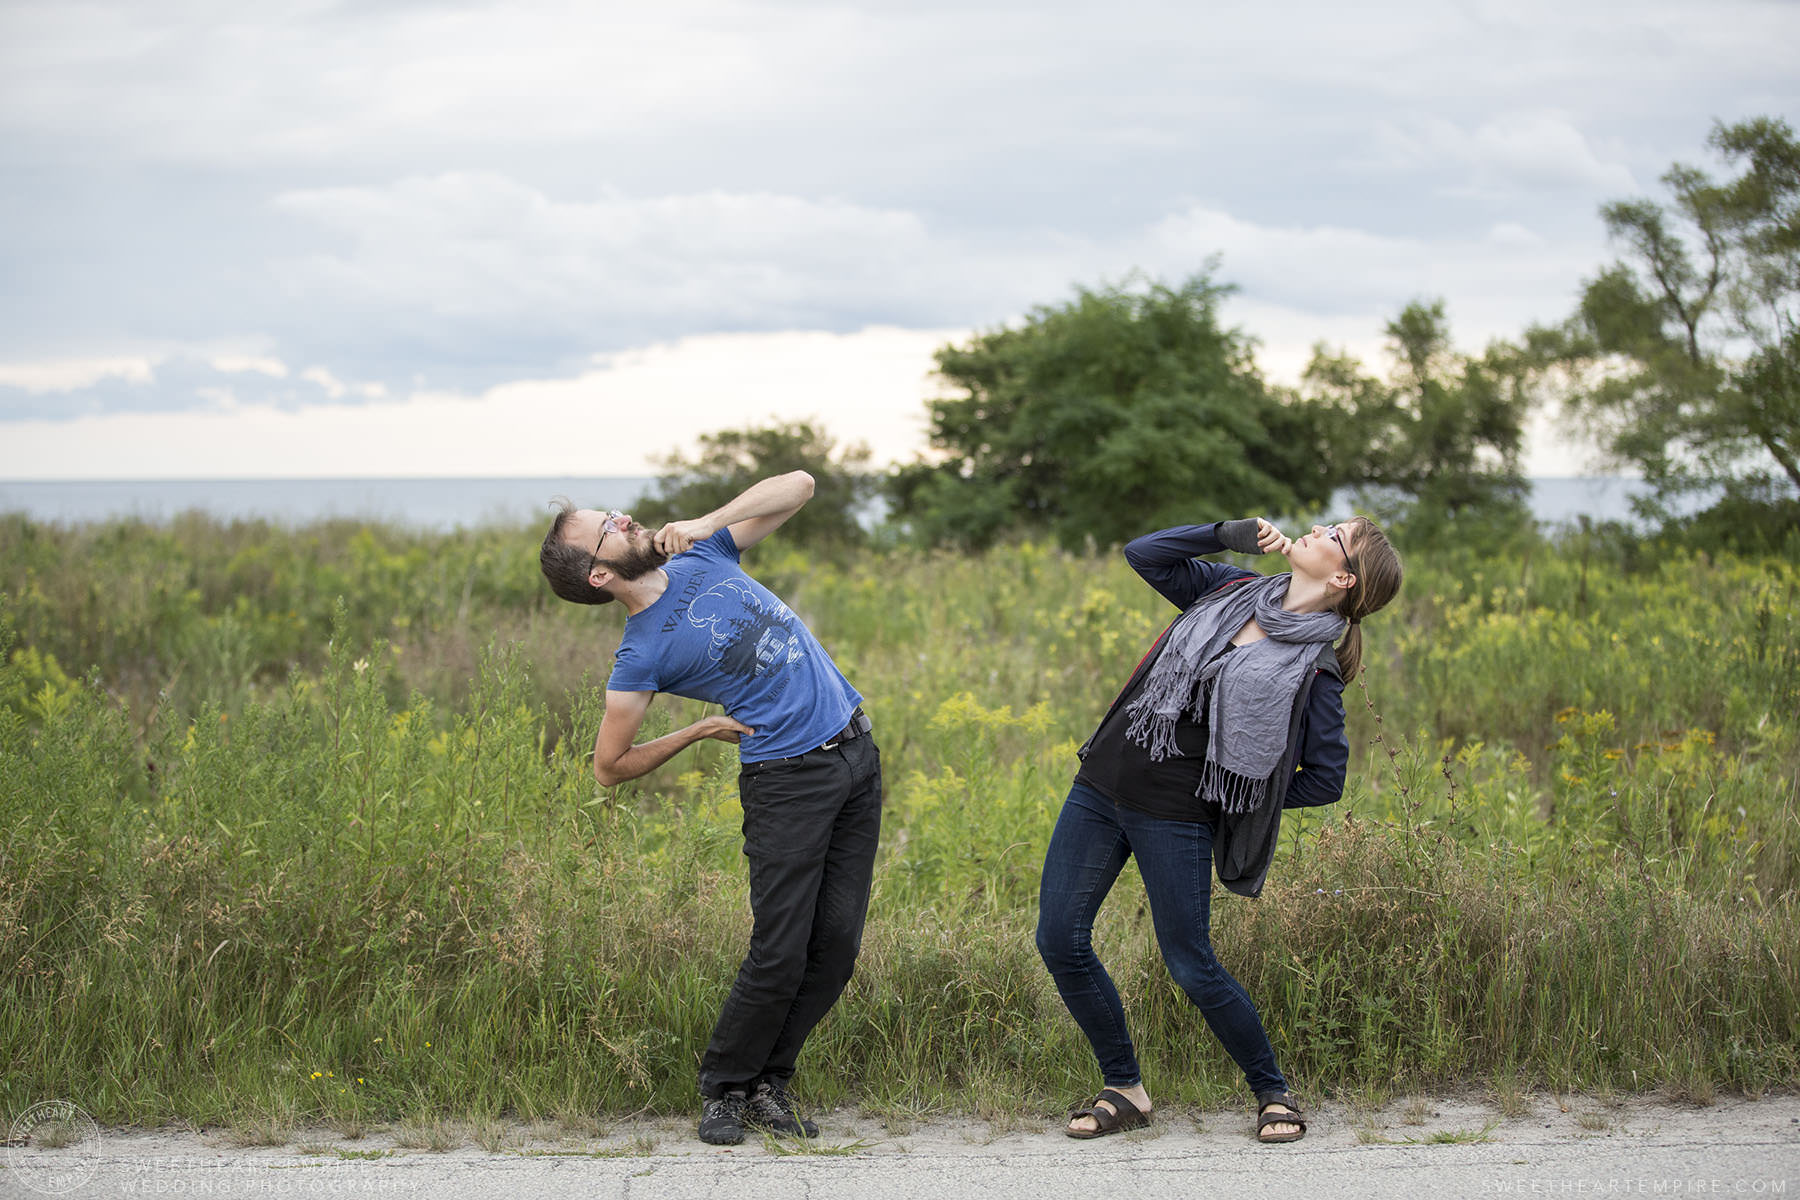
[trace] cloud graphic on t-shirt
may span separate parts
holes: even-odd
[[[708,629],[715,657],[741,635],[744,625],[762,614],[764,607],[743,579],[731,579],[716,585],[695,599],[688,611],[688,619],[693,626]]]

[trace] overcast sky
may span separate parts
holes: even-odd
[[[806,416],[890,461],[920,452],[932,349],[1136,270],[1176,283],[1219,255],[1219,277],[1241,288],[1226,315],[1258,340],[1263,371],[1288,382],[1320,339],[1385,369],[1381,325],[1411,298],[1442,296],[1464,349],[1561,317],[1608,253],[1596,209],[1606,199],[1651,193],[1673,160],[1710,165],[1703,142],[1714,120],[1800,113],[1800,4],[1722,0],[1237,5],[913,0],[907,3],[326,0],[0,0],[0,478],[638,474],[703,431]],[[1539,432],[1526,467],[1536,474],[1578,473],[1586,466],[1565,439]]]

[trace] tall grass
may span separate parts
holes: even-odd
[[[110,1121],[241,1121],[246,1113],[347,1120],[688,1110],[699,1053],[749,932],[731,749],[707,742],[643,781],[599,790],[586,763],[619,614],[545,603],[529,531],[424,538],[337,524],[298,531],[197,521],[57,529],[7,517],[0,530],[0,969],[0,1108],[64,1095]],[[1411,560],[1403,600],[1369,625],[1367,689],[1350,688],[1353,780],[1344,804],[1290,815],[1265,896],[1215,905],[1219,953],[1260,1004],[1288,1073],[1310,1090],[1475,1082],[1710,1091],[1800,1082],[1800,920],[1796,920],[1800,573],[1787,562],[1679,557],[1630,569],[1543,544],[1526,556]],[[897,1109],[1055,1107],[1093,1086],[1093,1064],[1031,947],[1038,869],[1080,740],[1172,611],[1117,561],[1023,545],[976,558],[882,554],[823,564],[771,544],[753,568],[804,615],[870,702],[890,789],[869,928],[857,977],[802,1059],[801,1096]],[[1127,873],[1095,936],[1125,996],[1153,1091],[1165,1103],[1236,1098],[1242,1081],[1160,965],[1140,886]],[[691,719],[700,706],[661,700],[658,725]]]

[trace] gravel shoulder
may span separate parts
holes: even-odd
[[[407,1126],[364,1130],[184,1130],[98,1129],[59,1148],[29,1143],[0,1152],[0,1195],[413,1196],[853,1196],[858,1200],[898,1197],[1087,1195],[1153,1188],[1155,1194],[1206,1195],[1235,1191],[1293,1197],[1616,1195],[1800,1196],[1800,1096],[1732,1097],[1704,1106],[1638,1098],[1533,1095],[1501,1108],[1483,1098],[1412,1097],[1373,1110],[1328,1103],[1314,1109],[1307,1138],[1291,1146],[1256,1145],[1248,1111],[1159,1111],[1153,1128],[1088,1143],[1065,1138],[1056,1123],[888,1118],[846,1109],[817,1115],[823,1135],[813,1144],[755,1137],[740,1147],[716,1148],[696,1140],[691,1119],[626,1119],[606,1123]],[[244,1145],[245,1140],[285,1138],[284,1145]]]

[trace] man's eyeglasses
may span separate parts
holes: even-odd
[[[624,518],[624,514],[616,510],[610,510],[605,516],[595,548],[590,558],[590,562],[587,573],[591,576],[598,559],[598,551],[606,536],[618,529],[619,522]]]
[[[1339,525],[1326,526],[1327,535],[1337,544],[1344,558],[1347,570],[1354,575],[1358,574],[1351,557],[1339,532]]]

